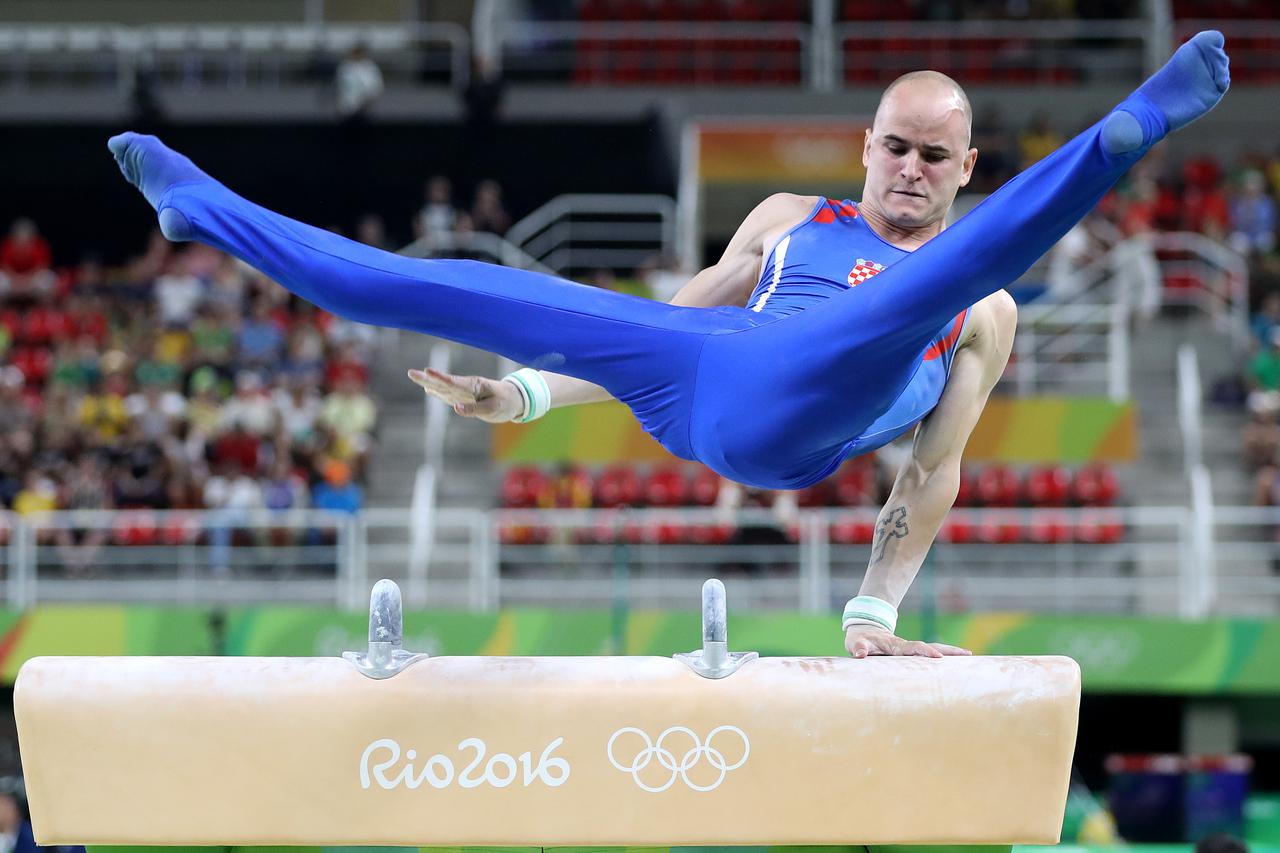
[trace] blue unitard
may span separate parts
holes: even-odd
[[[971,212],[913,253],[889,260],[883,271],[851,288],[845,277],[854,257],[828,278],[825,294],[803,310],[678,307],[559,280],[550,276],[471,261],[412,259],[377,250],[264,209],[235,194],[153,138],[124,133],[109,142],[123,170],[158,211],[161,228],[171,240],[197,240],[236,256],[322,309],[356,321],[430,334],[503,355],[513,361],[591,381],[630,407],[646,431],[676,456],[702,462],[731,480],[766,488],[800,489],[829,475],[848,457],[885,440],[884,419],[909,386],[927,352],[969,306],[1011,283],[1091,209],[1118,178],[1160,138],[1211,108],[1227,88],[1226,59],[1219,34],[1202,34],[1179,50],[1166,67],[1100,122],[1005,185]],[[766,290],[776,269],[782,290],[806,270],[795,256],[781,264],[774,250],[761,281]]]

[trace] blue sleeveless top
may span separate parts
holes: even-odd
[[[766,257],[761,277],[746,307],[762,315],[783,316],[812,308],[820,309],[820,303],[838,292],[855,287],[910,253],[886,243],[864,222],[854,202],[820,198],[806,219],[779,238]],[[888,410],[845,446],[844,459],[880,448],[913,427],[939,403],[968,314],[968,308],[938,332],[925,349],[914,376]]]

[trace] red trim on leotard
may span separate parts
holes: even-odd
[[[924,361],[933,360],[939,358],[954,346],[960,335],[969,308],[956,317],[950,330],[946,337],[930,346],[924,354]]]

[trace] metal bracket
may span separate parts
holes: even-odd
[[[369,616],[368,652],[345,651],[342,656],[350,662],[365,676],[375,679],[384,679],[392,677],[419,660],[428,659],[428,654],[407,652],[402,648],[403,634],[403,615],[401,591],[395,581],[384,578],[375,584],[371,592]]]
[[[683,662],[701,676],[711,679],[723,678],[735,672],[745,663],[760,656],[755,652],[728,652],[727,647],[727,611],[725,587],[719,579],[711,578],[704,583],[702,589],[702,628],[703,648],[692,652],[674,654],[674,659]]]

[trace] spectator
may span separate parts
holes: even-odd
[[[981,152],[974,166],[975,184],[971,187],[972,191],[989,193],[1004,183],[1012,174],[1017,161],[1015,156],[1016,142],[1004,123],[999,107],[995,102],[991,102],[974,123],[972,145]]]
[[[199,280],[191,271],[187,254],[173,256],[167,267],[166,273],[156,278],[154,291],[162,326],[188,327],[203,296],[203,286]]]
[[[109,445],[125,431],[129,419],[124,404],[127,383],[122,373],[116,372],[108,375],[79,401],[77,421],[98,444]]]
[[[213,303],[200,306],[190,330],[191,344],[191,363],[196,366],[209,366],[224,374],[229,374],[235,353],[236,335],[233,322],[219,315],[219,310]]]
[[[307,324],[296,324],[288,336],[287,354],[279,372],[281,378],[291,381],[297,379],[306,382],[318,382],[325,375],[324,341],[314,327]]]
[[[315,439],[315,434],[323,404],[312,383],[305,376],[292,376],[285,387],[277,388],[274,395],[280,427],[290,444],[310,445]]]
[[[1277,213],[1275,200],[1266,192],[1265,177],[1259,172],[1251,170],[1245,173],[1242,182],[1242,190],[1239,196],[1232,201],[1229,208],[1232,233],[1229,238],[1230,245],[1240,253],[1247,255],[1268,253],[1274,248]]]
[[[1246,465],[1251,470],[1257,470],[1277,463],[1277,451],[1280,451],[1280,427],[1277,423],[1277,410],[1274,405],[1274,397],[1266,395],[1253,395],[1249,401],[1250,419],[1244,428],[1242,440]]]
[[[342,461],[330,459],[323,465],[323,478],[313,491],[312,500],[314,508],[351,513],[355,514],[363,507],[363,491],[352,479],[351,467]]]
[[[30,297],[51,292],[56,278],[52,270],[52,253],[48,242],[40,235],[34,222],[27,218],[19,218],[13,224],[8,235],[0,244],[0,292],[7,292],[13,297]]]
[[[1184,187],[1181,206],[1183,211],[1182,229],[1201,233],[1216,239],[1224,239],[1230,219],[1228,203],[1221,186],[1221,171],[1216,161],[1208,157],[1198,157],[1188,161],[1183,168]]]
[[[1269,409],[1280,409],[1280,378],[1280,327],[1272,327],[1268,337],[1267,346],[1258,351],[1245,369],[1244,381],[1249,390],[1248,408],[1265,407]]]
[[[1248,845],[1241,839],[1227,833],[1214,833],[1199,840],[1195,845],[1193,853],[1249,853]]]
[[[233,425],[241,427],[250,435],[260,438],[274,433],[277,422],[276,406],[268,394],[259,375],[251,371],[243,370],[236,375],[236,394],[223,406],[224,428],[229,428]]]
[[[1271,328],[1280,327],[1280,291],[1271,291],[1265,296],[1259,310],[1254,313],[1250,321],[1250,327],[1258,346],[1265,346],[1269,343]]]
[[[264,504],[268,510],[278,511],[306,507],[309,499],[307,481],[291,468],[289,456],[281,452],[273,463],[270,476],[263,486]]]
[[[356,239],[360,242],[370,246],[388,251],[395,250],[386,236],[384,220],[375,213],[366,213],[358,220],[356,228]]]
[[[207,299],[219,316],[237,316],[242,309],[248,285],[248,268],[231,255],[223,255],[212,276]]]
[[[430,178],[425,185],[424,190],[425,203],[418,213],[414,223],[414,232],[416,237],[434,243],[443,235],[452,232],[455,227],[457,216],[452,200],[452,184],[446,176],[437,175]]]
[[[489,179],[480,182],[476,189],[470,213],[473,229],[478,232],[489,232],[502,236],[510,226],[511,222],[503,204],[501,187],[496,181]]]
[[[124,444],[124,449],[118,462],[112,488],[114,504],[123,508],[163,508],[167,506],[168,496],[166,485],[167,466],[160,448],[154,443],[149,441],[138,425],[134,425]]]
[[[257,472],[259,468],[259,457],[261,441],[247,431],[242,423],[237,420],[231,420],[228,429],[214,443],[212,449],[212,460],[215,471],[225,471],[228,463],[235,462],[237,471]]]
[[[223,406],[219,391],[219,382],[217,374],[212,368],[206,366],[193,371],[189,384],[191,397],[187,404],[186,413],[187,421],[193,430],[201,434],[205,439],[217,435],[226,421],[222,410]]]
[[[266,299],[261,297],[253,302],[252,316],[243,322],[238,332],[238,351],[237,366],[241,369],[254,368],[269,372],[277,366],[283,354],[284,336],[279,326],[271,317],[271,305]]]
[[[141,390],[129,395],[125,400],[125,410],[131,420],[139,429],[143,437],[150,442],[158,442],[173,431],[174,427],[184,416],[187,404],[184,396],[171,389],[167,390],[157,382],[149,382],[142,385]]]
[[[34,839],[32,826],[27,816],[26,811],[17,794],[9,790],[0,792],[0,841],[3,845],[3,853],[85,853],[84,846],[38,846]]]
[[[1050,127],[1048,115],[1044,110],[1035,113],[1018,139],[1018,148],[1021,161],[1021,169],[1026,169],[1060,147],[1063,143],[1062,136]]]
[[[21,515],[52,511],[58,509],[58,491],[55,482],[40,469],[32,469],[27,471],[23,479],[23,488],[13,497],[12,510]]]
[[[363,390],[361,383],[349,374],[339,381],[334,391],[325,398],[319,421],[321,425],[332,431],[335,437],[335,454],[345,460],[355,460],[361,463],[371,444],[371,434],[377,422],[377,406]]]
[[[336,73],[337,107],[339,117],[345,121],[359,121],[366,117],[370,108],[384,90],[383,76],[377,64],[370,58],[362,45],[357,45],[338,65]]]

